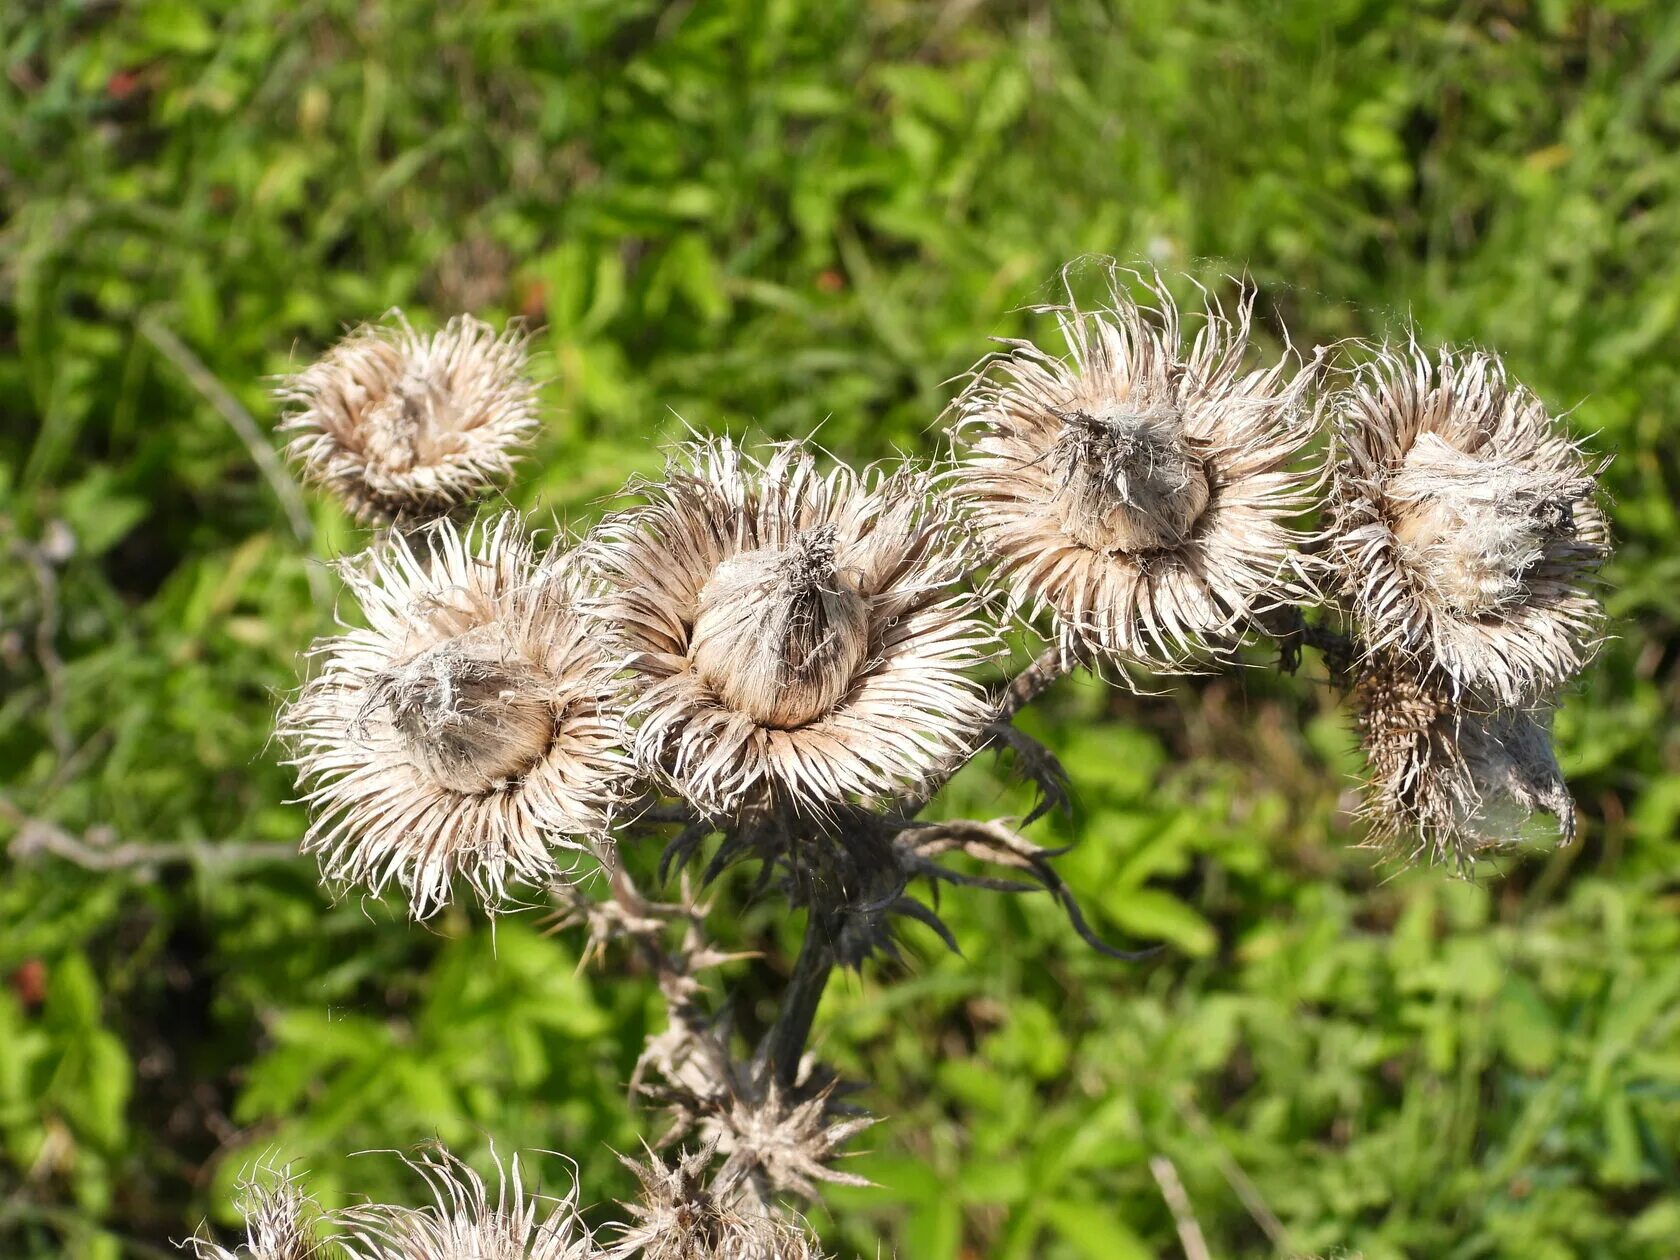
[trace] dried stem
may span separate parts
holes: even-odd
[[[1028,704],[1037,698],[1052,684],[1084,663],[1083,655],[1065,651],[1057,645],[1053,644],[1044,650],[1010,682],[1000,703],[994,724],[1008,723]]]
[[[809,911],[804,939],[775,1021],[764,1040],[761,1055],[771,1066],[776,1082],[784,1087],[792,1087],[797,1081],[799,1064],[804,1054],[814,1017],[835,962],[832,946],[834,924],[814,906]]]
[[[1053,644],[1045,649],[1008,684],[1000,700],[989,729],[970,754],[969,760],[998,740],[998,731],[1009,726],[1015,716],[1059,679],[1084,663],[1084,657]],[[904,800],[895,814],[900,821],[909,821],[918,816],[956,774],[953,770],[931,777],[918,793]]]
[[[1174,1220],[1175,1226],[1186,1260],[1211,1260],[1211,1254],[1175,1166],[1169,1158],[1158,1154],[1149,1160],[1149,1168],[1160,1189]]]
[[[189,347],[150,312],[138,320],[137,331],[180,372],[226,422],[244,444],[277,499],[298,541],[307,549],[313,537],[313,524],[301,493],[252,416]],[[317,566],[310,565],[305,572],[317,606],[327,606],[330,596]]]

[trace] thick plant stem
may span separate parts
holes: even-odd
[[[814,1017],[835,962],[831,943],[834,926],[829,917],[813,907],[809,911],[804,939],[775,1021],[765,1038],[762,1052],[777,1084],[788,1089],[795,1085]]]

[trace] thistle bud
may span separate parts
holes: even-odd
[[[830,711],[850,687],[867,650],[867,609],[862,598],[844,582],[835,565],[835,527],[830,524],[800,531],[788,547],[759,547],[720,563],[700,592],[690,654],[697,672],[725,702],[767,728],[797,728]]]
[[[1327,513],[1325,550],[1355,617],[1360,637],[1376,651],[1395,651],[1482,707],[1523,707],[1544,702],[1585,665],[1596,645],[1601,612],[1592,589],[1595,570],[1609,550],[1608,526],[1598,505],[1595,473],[1533,395],[1509,381],[1496,358],[1445,351],[1433,363],[1414,346],[1408,352],[1382,351],[1338,402],[1335,473]]]
[[[1092,313],[1072,304],[1048,307],[1067,346],[1065,358],[1025,341],[980,371],[955,404],[953,433],[962,455],[950,483],[953,496],[969,511],[1016,609],[1048,613],[1064,651],[1170,668],[1234,646],[1263,612],[1303,595],[1294,554],[1302,538],[1287,522],[1305,507],[1315,475],[1298,460],[1316,428],[1305,404],[1312,371],[1290,374],[1288,362],[1250,369],[1252,292],[1245,292],[1234,319],[1209,304],[1200,333],[1186,346],[1172,296],[1157,285],[1148,312],[1116,285],[1106,308]]]
[[[1113,404],[1095,415],[1077,410],[1061,417],[1061,427],[1051,448],[1051,464],[1062,485],[1057,509],[1066,532],[1088,549],[1105,553],[1143,553],[1170,550],[1182,544],[1209,503],[1209,484],[1201,459],[1190,452],[1178,410],[1168,403],[1138,412]]]
[[[524,339],[518,332],[497,336],[488,325],[466,316],[456,317],[438,333],[417,334],[399,314],[394,326],[363,326],[335,346],[318,362],[284,381],[277,394],[292,409],[279,427],[293,436],[286,450],[307,480],[337,495],[358,519],[414,526],[472,502],[507,475],[536,426],[535,389],[525,375]]]
[[[304,848],[320,852],[325,875],[336,883],[362,883],[378,893],[393,879],[407,891],[415,916],[430,914],[446,901],[454,876],[461,875],[491,907],[503,901],[508,880],[539,884],[559,877],[557,852],[605,831],[628,783],[628,768],[617,748],[619,717],[612,707],[611,668],[599,650],[581,592],[566,561],[537,555],[513,515],[469,531],[440,521],[416,543],[398,536],[346,570],[347,581],[369,624],[316,645],[323,667],[281,715],[280,732],[290,743],[313,816]]]
[[[968,563],[926,477],[859,475],[841,467],[820,476],[814,454],[796,443],[780,446],[766,465],[744,459],[728,441],[691,446],[669,465],[663,482],[646,488],[648,503],[606,520],[590,548],[606,591],[602,609],[622,658],[633,755],[640,768],[711,817],[730,816],[768,804],[820,817],[847,803],[909,790],[951,766],[970,749],[990,711],[973,670],[996,649],[996,634],[962,581]]]

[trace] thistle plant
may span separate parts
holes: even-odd
[[[828,1184],[860,1180],[844,1164],[853,1139],[870,1126],[866,1082],[846,1081],[808,1052],[812,1024],[831,973],[894,954],[898,920],[913,918],[956,944],[917,884],[1052,897],[1088,945],[1118,959],[1140,956],[1093,934],[1048,851],[1022,833],[1069,797],[1061,765],[1013,722],[1057,677],[1090,668],[1129,688],[1143,676],[1251,665],[1261,644],[1289,671],[1311,647],[1343,690],[1370,769],[1364,799],[1370,841],[1395,860],[1443,861],[1459,871],[1524,836],[1535,813],[1555,815],[1563,842],[1574,836],[1573,806],[1550,744],[1550,715],[1595,649],[1602,624],[1594,576],[1610,545],[1593,460],[1490,353],[1357,343],[1268,357],[1253,338],[1253,292],[1182,315],[1164,283],[1112,270],[1105,302],[1034,307],[1048,340],[1009,342],[973,370],[943,418],[950,447],[939,460],[853,468],[804,441],[745,450],[725,437],[698,437],[672,450],[663,476],[626,487],[635,504],[542,546],[514,514],[457,519],[508,468],[536,413],[515,337],[459,320],[437,336],[361,331],[281,388],[301,470],[363,518],[397,524],[341,569],[361,616],[315,648],[313,675],[279,717],[313,819],[304,840],[335,887],[403,891],[416,918],[467,891],[492,914],[515,904],[552,906],[556,930],[584,933],[586,960],[632,958],[656,979],[669,1016],[642,1053],[630,1088],[663,1117],[630,1165],[643,1189],[614,1228],[586,1229],[573,1194],[540,1202],[524,1189],[518,1160],[498,1170],[497,1190],[442,1151],[415,1157],[433,1203],[315,1213],[289,1181],[252,1199],[248,1254],[270,1260],[337,1254],[369,1260],[800,1257],[820,1254],[796,1213]],[[724,989],[733,958],[707,932],[721,873],[743,863],[805,920],[803,941],[768,1029],[750,1043],[734,1029]],[[988,747],[1006,748],[1042,799],[1027,820],[922,818],[951,777]],[[1011,668],[1009,635],[1040,635],[1044,650]],[[658,889],[641,886],[631,869],[658,868]]]

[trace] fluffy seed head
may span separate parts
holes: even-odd
[[[398,312],[392,324],[360,327],[304,371],[285,379],[276,393],[291,409],[279,428],[294,435],[286,450],[308,480],[337,495],[361,520],[423,522],[473,501],[511,471],[518,450],[528,442],[536,426],[536,391],[525,375],[524,336],[516,331],[499,336],[487,325],[466,315],[454,318],[439,333],[418,334]]]
[[[1481,713],[1464,709],[1441,684],[1418,679],[1407,657],[1383,652],[1364,661],[1353,693],[1370,774],[1365,810],[1374,844],[1393,852],[1467,868],[1479,855],[1517,842],[1536,811],[1555,815],[1565,844],[1574,837],[1574,807],[1551,746],[1548,713],[1512,709]]]
[[[1063,648],[1164,667],[1180,665],[1204,650],[1230,648],[1257,615],[1300,594],[1294,550],[1301,538],[1285,523],[1303,509],[1316,477],[1297,463],[1316,426],[1305,408],[1312,370],[1288,375],[1288,359],[1266,369],[1247,370],[1253,292],[1244,291],[1234,319],[1210,302],[1199,331],[1186,347],[1172,296],[1156,283],[1148,312],[1116,283],[1105,308],[1086,312],[1074,302],[1035,309],[1054,317],[1067,351],[1065,358],[1025,341],[985,364],[954,405],[954,435],[963,455],[953,478],[954,493],[968,506],[1017,608],[1051,612]]]
[[[304,840],[332,881],[365,884],[377,893],[393,880],[406,890],[415,916],[430,914],[446,901],[453,878],[460,874],[492,907],[504,898],[509,879],[537,883],[559,877],[556,849],[605,830],[627,783],[627,767],[617,747],[618,716],[611,706],[611,668],[601,655],[569,559],[537,555],[516,518],[509,513],[473,531],[440,521],[414,543],[399,537],[346,568],[344,577],[368,624],[315,645],[321,668],[279,719],[314,817]]]
[[[548,1200],[526,1191],[517,1155],[506,1168],[497,1160],[497,1195],[492,1201],[485,1180],[459,1159],[440,1149],[406,1161],[428,1181],[434,1202],[419,1209],[372,1204],[340,1213],[339,1223],[347,1230],[346,1246],[354,1260],[591,1260],[600,1254],[577,1210],[576,1185],[563,1197]]]
[[[637,765],[715,819],[770,804],[809,817],[827,816],[845,804],[906,791],[953,765],[970,749],[990,710],[972,671],[995,651],[996,638],[974,594],[961,584],[967,566],[949,518],[922,475],[835,470],[822,476],[812,451],[798,444],[779,445],[764,465],[744,457],[726,440],[685,447],[659,484],[643,487],[646,504],[606,520],[590,548],[607,591],[603,607],[622,660]]]
[[[1595,645],[1601,613],[1592,591],[1593,572],[1608,550],[1608,527],[1596,500],[1596,481],[1577,447],[1561,433],[1534,395],[1507,380],[1501,363],[1487,355],[1443,350],[1434,363],[1415,344],[1402,351],[1384,349],[1339,401],[1326,554],[1355,614],[1361,637],[1375,651],[1397,651],[1485,706],[1525,706],[1543,701],[1585,665]]]

